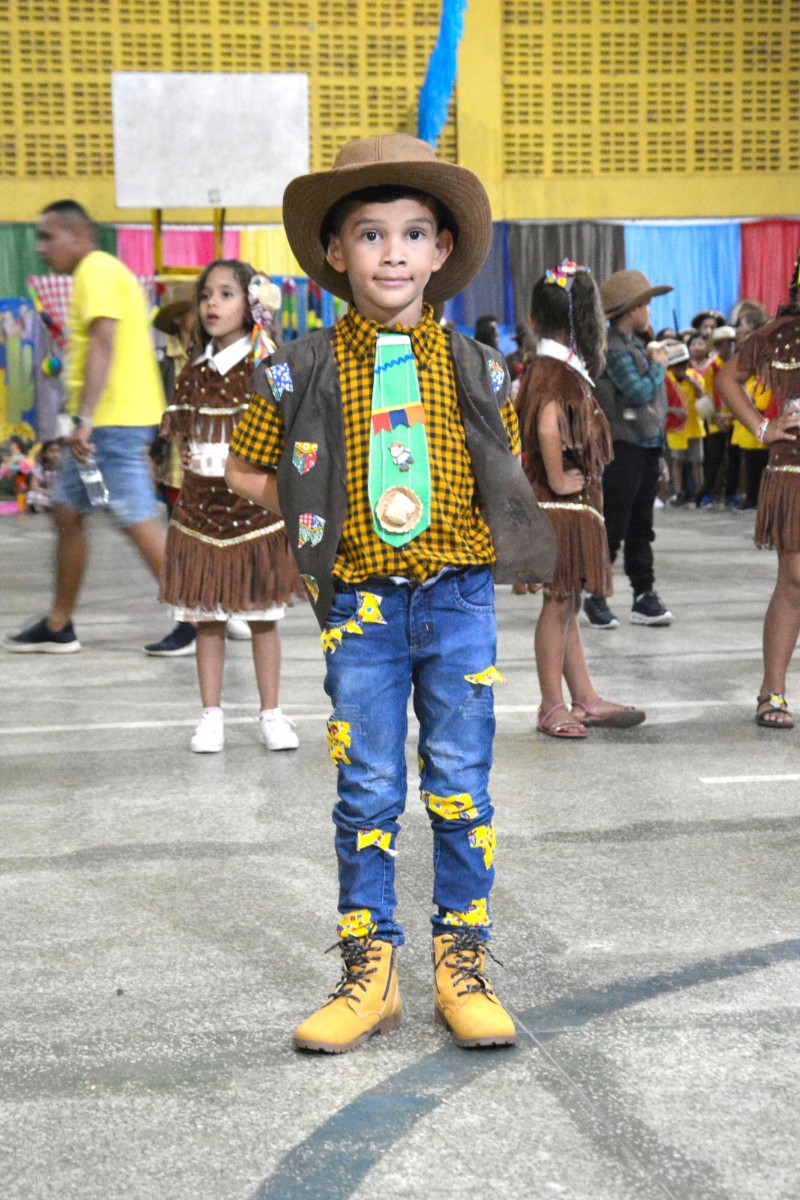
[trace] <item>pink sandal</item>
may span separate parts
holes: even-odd
[[[566,704],[562,702],[554,706],[547,712],[542,715],[541,708],[537,720],[537,730],[549,736],[566,739],[577,740],[586,738],[587,732],[582,722],[573,718]],[[558,722],[548,728],[547,723],[552,714],[563,708],[571,719]]]
[[[590,702],[573,701],[573,713],[576,707],[583,710],[583,716],[577,715],[576,719],[583,725],[587,727],[628,728],[641,724],[646,718],[645,712],[632,706],[619,706],[615,710],[603,713],[596,711],[603,701],[600,697]]]

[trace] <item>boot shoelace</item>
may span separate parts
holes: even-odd
[[[369,956],[373,945],[372,939],[353,937],[347,937],[329,947],[326,953],[338,948],[342,952],[343,964],[343,971],[341,979],[329,995],[329,1001],[342,997],[351,998],[357,1003],[361,1001],[361,996],[354,994],[356,988],[360,988],[365,993],[367,989],[366,979],[377,971],[377,966],[373,965],[374,959]]]
[[[502,964],[491,951],[487,941],[468,931],[462,931],[453,936],[452,945],[444,953],[440,961],[444,962],[454,956],[453,973],[454,983],[465,983],[465,987],[456,994],[461,995],[476,992],[493,993],[489,981],[481,971],[481,952],[485,953],[495,962],[502,967]]]

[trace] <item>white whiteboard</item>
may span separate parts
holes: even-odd
[[[121,207],[151,208],[210,207],[280,207],[285,187],[295,176],[309,172],[308,75],[302,74],[112,72],[112,95],[116,206]]]

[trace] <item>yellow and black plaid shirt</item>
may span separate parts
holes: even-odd
[[[335,562],[334,575],[343,582],[355,583],[372,576],[402,576],[421,583],[447,566],[494,562],[495,556],[489,531],[477,508],[473,475],[458,403],[454,373],[447,336],[426,304],[421,320],[413,327],[392,326],[392,332],[409,334],[416,362],[421,397],[425,410],[431,477],[431,524],[423,533],[402,547],[394,548],[375,535],[368,493],[368,464],[376,335],[385,329],[351,308],[335,328],[332,347],[340,378],[346,448],[348,511]],[[265,468],[276,468],[283,451],[284,433],[281,410],[258,399],[243,417],[232,438],[231,449],[242,458]],[[519,438],[516,415],[508,398],[501,409],[512,452],[519,454]]]

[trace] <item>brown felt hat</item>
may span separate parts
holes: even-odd
[[[294,178],[286,188],[283,200],[283,221],[290,247],[303,270],[326,290],[351,303],[353,298],[347,275],[334,270],[327,262],[322,232],[325,219],[333,206],[352,193],[377,186],[396,185],[430,194],[451,212],[456,227],[454,249],[439,271],[432,275],[423,296],[432,305],[453,297],[473,279],[488,255],[492,238],[492,218],[488,196],[478,177],[466,168],[437,159],[431,145],[406,133],[391,133],[355,139],[342,146],[330,170]]]
[[[610,318],[620,316],[644,303],[648,303],[655,296],[665,294],[673,290],[672,285],[651,285],[645,274],[637,270],[621,270],[609,277],[601,286],[601,299],[606,316]]]
[[[153,317],[153,326],[164,334],[176,336],[180,333],[175,321],[193,308],[195,284],[191,282],[170,284],[165,293],[162,304]]]

